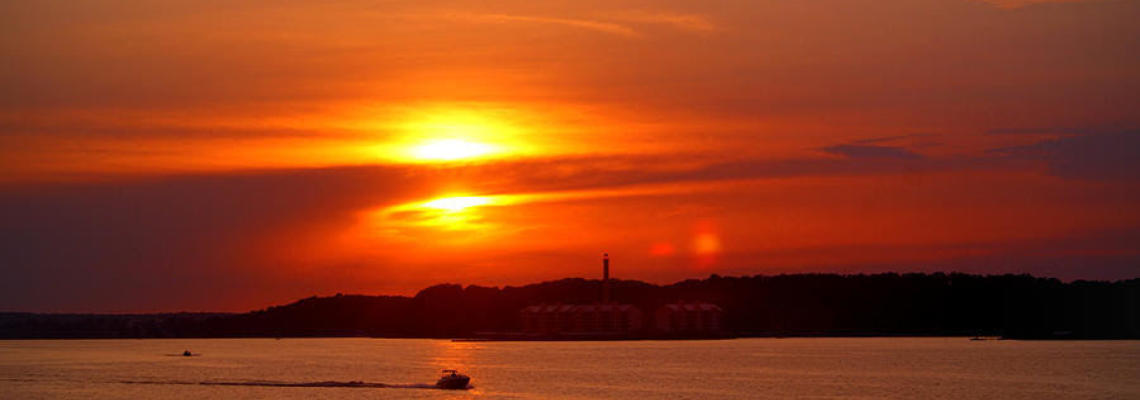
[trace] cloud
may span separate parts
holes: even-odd
[[[842,144],[822,148],[825,152],[854,159],[921,159],[922,156],[902,147],[854,144]]]
[[[676,29],[689,32],[700,33],[707,33],[715,31],[720,28],[706,16],[698,14],[688,14],[653,11],[638,10],[634,11],[617,12],[607,15],[613,19],[628,22],[664,25]]]
[[[1115,133],[1092,133],[1039,141],[1028,145],[1007,147],[989,150],[989,153],[1012,159],[1044,162],[1052,175],[1066,178],[1096,180],[1129,180],[1140,179],[1140,132],[1131,131]]]
[[[553,191],[603,189],[642,185],[733,181],[801,177],[846,177],[974,170],[989,170],[1013,167],[1016,163],[1000,157],[964,157],[928,158],[920,155],[900,156],[893,151],[885,151],[889,156],[867,156],[855,150],[856,156],[776,159],[748,158],[726,159],[722,157],[701,155],[565,157],[559,158],[506,161],[452,169],[436,170],[436,175],[458,182],[464,182],[477,191],[491,193],[512,193],[520,191]],[[869,153],[876,153],[882,150],[870,150]]]
[[[981,0],[983,1],[997,6],[1001,8],[1014,9],[1033,5],[1048,3],[1072,3],[1081,2],[1104,1],[1102,0]]]
[[[1135,278],[1140,257],[1140,230],[1133,228],[1071,232],[1054,236],[993,241],[966,241],[951,244],[830,245],[727,254],[723,257],[740,260],[739,264],[759,266],[768,274],[804,272],[803,260],[813,260],[818,257],[854,258],[865,257],[870,259],[839,264],[808,261],[813,272],[860,273],[911,271],[938,272],[961,272],[981,274],[1008,273],[1025,273],[1068,280],[1085,279],[1117,280]],[[752,273],[747,269],[741,269],[735,273],[745,274]]]
[[[344,252],[335,246],[338,237],[359,223],[362,212],[441,196],[458,187],[479,195],[607,190],[605,202],[612,203],[620,190],[658,184],[684,189],[686,184],[711,184],[795,177],[836,178],[1006,168],[1028,157],[1040,157],[1038,148],[1081,147],[1068,141],[1049,141],[979,157],[941,158],[899,154],[897,150],[865,149],[872,146],[836,145],[843,157],[726,160],[709,156],[622,156],[516,160],[458,166],[370,166],[221,173],[96,183],[2,185],[0,191],[0,305],[7,309],[76,311],[77,304],[88,304],[89,310],[139,311],[139,298],[154,310],[202,310],[264,305],[266,301],[312,294],[316,288],[383,290],[385,281],[425,279],[415,273],[397,272],[380,255]],[[551,202],[590,202],[602,206],[600,199],[587,196],[557,198]],[[367,245],[383,251],[400,251],[398,244],[381,240]],[[305,249],[333,255],[333,259],[311,259]],[[1115,145],[1133,145],[1134,135],[1115,139]],[[1104,147],[1108,138],[1079,137]],[[380,224],[369,229],[384,231],[393,227]],[[632,199],[642,208],[654,202]],[[630,189],[630,197],[645,193]],[[676,196],[671,192],[654,196]]]
[[[893,142],[905,139],[937,137],[937,134],[926,134],[918,133],[920,134],[899,135],[893,136],[879,137],[857,140],[851,143],[860,144],[876,144],[880,143]]]
[[[655,12],[639,10],[604,13],[598,18],[574,18],[511,14],[488,14],[459,12],[434,15],[429,18],[442,18],[484,23],[514,22],[559,25],[627,37],[641,37],[644,33],[634,29],[628,24],[656,25],[663,26],[686,32],[699,33],[708,33],[719,29],[705,15],[674,13],[661,11]]]
[[[1039,127],[1017,128],[1007,128],[993,129],[986,131],[986,135],[1076,135],[1099,134],[1110,134],[1127,130],[1119,127],[1110,127]]]
[[[252,294],[251,288],[261,288],[297,266],[296,262],[274,261],[266,253],[292,254],[328,240],[354,221],[356,211],[378,205],[398,203],[434,192],[429,183],[408,179],[406,170],[386,167],[370,167],[238,173],[176,177],[123,182],[5,187],[0,192],[0,282],[0,306],[13,309],[55,309],[99,302],[102,310],[137,310],[140,306],[168,310],[180,307],[225,308],[229,302],[251,296],[272,297],[279,287]],[[324,280],[321,275],[296,273],[291,278],[297,283]],[[143,306],[139,299],[152,299]]]
[[[640,34],[627,26],[615,23],[596,20],[534,16],[501,14],[451,14],[446,17],[476,22],[521,22],[559,25],[628,37],[636,37]]]
[[[519,2],[456,4],[450,17],[429,3],[276,4],[259,0],[243,4],[86,2],[62,11],[51,3],[5,2],[0,73],[0,194],[0,307],[51,309],[86,304],[106,310],[132,308],[139,298],[156,299],[151,307],[170,310],[182,303],[211,308],[237,296],[305,295],[335,274],[336,263],[292,257],[303,248],[332,242],[361,210],[437,196],[451,186],[486,193],[546,192],[714,182],[740,189],[790,177],[825,177],[829,181],[884,182],[883,191],[907,191],[910,186],[879,175],[966,171],[950,178],[1023,179],[1028,171],[1086,180],[1136,179],[1137,137],[1105,131],[1043,130],[1057,138],[967,135],[994,126],[1084,126],[1137,119],[1136,41],[1104,39],[1137,37],[1136,1],[1090,2],[1086,5],[1025,7],[1013,13],[984,3],[949,0],[686,3],[671,11],[629,10],[632,4]],[[393,138],[369,127],[364,143],[337,146],[358,132],[337,129],[347,122],[337,110],[465,101],[527,104],[533,108],[606,110],[573,126],[539,126],[527,136],[586,150],[613,139],[659,147],[665,155],[526,159],[453,167],[380,166],[227,172],[284,165],[326,165],[311,153],[332,153],[327,165],[359,162],[347,152]],[[15,186],[5,179],[31,167],[24,182],[86,172],[106,162],[140,174],[168,174],[174,159],[193,158],[219,172],[138,180],[102,176],[90,184]],[[914,132],[942,132],[952,150],[1005,146],[983,154],[937,155],[904,135],[851,141],[870,132]],[[1127,181],[1099,200],[1040,212],[1041,218],[1104,210],[1104,202],[1136,197]],[[1060,184],[1056,197],[1081,197],[1084,186],[1036,175],[1010,185],[1018,190]],[[785,155],[820,145],[827,157],[767,159],[738,156],[743,151]],[[771,222],[759,207],[725,217],[756,225]],[[258,155],[249,159],[199,149],[257,147]],[[1008,195],[1017,201],[993,200],[993,207],[1014,211],[1039,200]],[[275,148],[238,138],[302,138]],[[940,197],[914,215],[916,220],[940,213]],[[313,268],[276,281],[279,270]],[[384,271],[385,263],[363,260],[367,269]],[[1113,215],[1098,224],[1132,224]],[[643,210],[660,211],[648,203],[626,198]],[[709,200],[711,210],[737,196]],[[121,139],[139,139],[136,146],[118,148]],[[143,163],[131,152],[149,152]]]
[[[149,307],[168,310],[183,307],[225,308],[237,298],[254,295],[242,287],[260,287],[262,299],[293,286],[325,280],[331,271],[324,269],[302,273],[295,270],[306,262],[299,249],[324,246],[358,221],[361,212],[438,196],[457,186],[482,194],[602,189],[667,183],[708,182],[798,176],[825,176],[886,173],[952,167],[922,160],[870,160],[824,159],[778,160],[647,157],[590,157],[512,161],[451,167],[413,166],[372,166],[219,173],[105,182],[3,185],[0,189],[0,303],[8,308],[50,310],[97,302],[103,310],[131,310],[140,298],[156,298]],[[201,300],[203,291],[216,291],[209,302]],[[289,282],[275,282],[279,275],[290,275]]]

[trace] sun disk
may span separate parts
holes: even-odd
[[[452,197],[442,198],[426,202],[422,204],[423,207],[450,212],[455,212],[463,210],[467,208],[486,205],[491,203],[491,199],[487,197],[471,196],[462,196],[460,197]]]

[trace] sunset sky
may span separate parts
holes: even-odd
[[[660,283],[707,276],[806,272],[961,271],[975,273],[1029,273],[1066,279],[1123,279],[1140,274],[1140,1],[820,0],[689,1],[144,1],[7,1],[0,8],[0,311],[102,312],[244,311],[315,295],[346,293],[409,295],[433,283],[516,285],[568,277],[597,277],[603,251],[612,254],[614,277]]]

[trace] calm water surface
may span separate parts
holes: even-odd
[[[749,339],[708,341],[559,342],[453,342],[445,340],[391,339],[251,339],[0,341],[0,399],[71,398],[172,399],[176,398],[389,399],[636,399],[877,398],[1000,398],[1004,399],[1091,398],[1140,399],[1140,341],[1067,342],[971,341],[961,338],[893,338],[825,339]],[[472,376],[473,390],[446,391],[429,388],[442,368],[457,368]],[[401,387],[278,387],[324,381],[338,383],[360,381]],[[193,357],[179,356],[185,348],[202,355]]]

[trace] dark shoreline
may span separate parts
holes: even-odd
[[[1113,282],[1089,281],[1068,282],[1026,275],[904,274],[889,273],[868,275],[804,274],[768,276],[725,277],[716,275],[664,285],[624,280],[612,280],[614,300],[645,310],[646,320],[641,330],[616,335],[615,339],[667,339],[687,336],[667,336],[654,331],[653,310],[680,301],[702,301],[724,308],[724,327],[720,335],[696,334],[697,339],[712,336],[737,337],[994,337],[1042,340],[1087,340],[1140,339],[1140,278]],[[518,340],[535,340],[518,334],[522,329],[519,310],[537,304],[592,304],[602,291],[602,281],[572,278],[517,287],[487,287],[446,284],[426,288],[413,297],[350,295],[306,298],[290,304],[243,313],[67,314],[0,312],[0,339],[223,338],[377,337],[382,338],[495,339],[481,333],[504,334]],[[605,339],[561,335],[544,339],[561,340]]]

